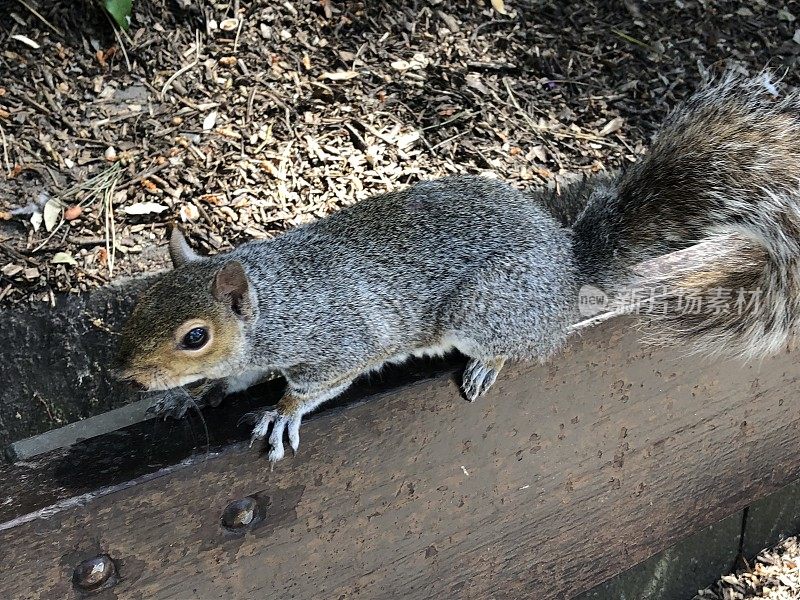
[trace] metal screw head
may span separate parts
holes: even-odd
[[[249,497],[244,498],[230,503],[225,509],[222,516],[222,524],[227,528],[235,530],[241,530],[261,520],[260,510],[256,499]]]
[[[75,586],[82,590],[89,591],[98,589],[108,582],[111,577],[115,574],[116,568],[114,563],[110,556],[103,554],[83,561],[75,567],[73,574],[73,582]]]

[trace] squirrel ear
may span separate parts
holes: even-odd
[[[242,316],[250,316],[251,310],[249,296],[249,282],[240,261],[231,261],[218,270],[214,278],[212,285],[212,294],[216,300],[229,302],[233,311]]]
[[[174,267],[176,268],[188,262],[196,261],[202,259],[191,248],[180,230],[177,226],[174,226],[169,241],[169,251]]]

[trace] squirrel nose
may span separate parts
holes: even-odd
[[[146,386],[134,378],[129,371],[123,366],[122,361],[115,359],[114,361],[108,370],[109,375],[115,380],[119,381],[123,381],[130,385],[135,389],[140,390],[145,390]]]

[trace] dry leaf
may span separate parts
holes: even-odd
[[[23,267],[19,265],[13,263],[9,263],[4,266],[0,270],[4,275],[8,277],[12,277],[22,271]]]
[[[504,4],[504,0],[491,0],[491,4],[494,9],[499,13],[503,15],[507,15],[507,13]]]
[[[610,134],[620,130],[624,123],[624,119],[620,117],[616,117],[608,122],[599,133],[598,135],[602,137]]]
[[[213,111],[204,118],[203,122],[202,127],[204,131],[210,131],[214,126],[216,122],[218,113],[217,111]]]
[[[547,160],[547,153],[543,145],[537,145],[532,148],[531,151],[536,159],[544,164]]]
[[[57,252],[50,261],[54,264],[63,264],[76,265],[78,264],[74,257],[70,253],[66,252]]]
[[[418,131],[414,131],[407,134],[402,135],[397,138],[396,143],[397,147],[402,150],[406,149],[412,146],[420,137],[420,133]]]
[[[319,79],[328,79],[334,81],[340,81],[352,79],[359,76],[359,73],[355,71],[340,71],[338,72],[326,72],[321,75]]]
[[[198,219],[200,215],[198,208],[193,204],[189,203],[181,206],[179,210],[180,217],[183,222],[190,221],[194,221]]]
[[[39,49],[40,45],[26,36],[20,34],[16,34],[11,36],[11,38],[21,42],[25,44],[34,49]]]
[[[37,211],[34,211],[31,216],[30,221],[35,232],[38,232],[41,226],[43,220],[43,216],[41,212]]]
[[[233,31],[238,27],[239,23],[238,19],[234,18],[223,19],[219,24],[219,28],[224,31]]]
[[[153,202],[143,202],[137,203],[122,209],[127,215],[132,215],[159,214],[169,208],[167,206]]]
[[[60,219],[62,211],[62,206],[60,201],[50,198],[43,207],[43,219],[46,231],[52,231]]]

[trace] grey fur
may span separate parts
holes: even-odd
[[[253,327],[249,356],[258,357],[258,366],[280,369],[305,385],[336,381],[418,353],[435,353],[457,348],[471,357],[487,361],[500,357],[528,359],[547,357],[558,348],[575,316],[576,281],[569,234],[524,194],[500,182],[476,177],[455,177],[421,183],[404,191],[371,198],[351,208],[267,242],[247,243],[220,260],[240,260],[258,291],[259,316]]]
[[[357,376],[408,356],[458,349],[471,359],[464,375],[464,393],[472,400],[490,388],[505,360],[545,360],[563,345],[571,325],[579,319],[577,300],[580,286],[588,282],[614,291],[630,283],[630,268],[639,262],[733,229],[752,240],[754,252],[738,265],[722,265],[706,283],[733,277],[770,286],[770,308],[747,316],[749,323],[732,320],[702,326],[677,314],[667,316],[669,327],[693,339],[739,340],[748,348],[776,347],[762,338],[788,329],[797,313],[796,259],[799,255],[797,194],[800,171],[800,102],[797,93],[777,102],[769,97],[765,80],[740,80],[730,77],[698,94],[670,117],[648,156],[609,183],[577,184],[562,197],[551,194],[528,195],[498,181],[465,175],[420,183],[405,190],[374,197],[331,216],[268,241],[249,243],[227,254],[186,263],[164,277],[141,301],[122,338],[121,365],[151,350],[185,320],[212,312],[219,318],[239,319],[243,342],[225,360],[197,375],[214,379],[251,380],[268,371],[280,371],[289,383],[286,399],[257,423],[253,439],[264,439],[272,426],[270,460],[282,458],[284,430],[296,450],[301,416],[345,389]],[[220,268],[235,261],[241,263],[250,285],[242,306],[224,307],[208,293]],[[589,197],[571,231],[555,220],[574,221],[575,206]],[[692,285],[687,279],[666,283]]]

